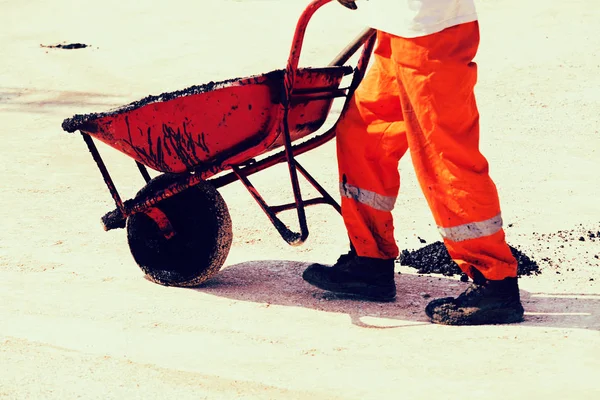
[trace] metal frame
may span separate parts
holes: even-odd
[[[341,213],[341,208],[335,200],[294,158],[335,138],[335,126],[323,133],[296,145],[292,144],[287,118],[290,105],[296,101],[306,101],[325,98],[346,97],[344,111],[356,88],[363,78],[368,65],[375,41],[375,29],[366,29],[352,41],[328,66],[342,66],[363,46],[363,50],[353,74],[352,83],[347,89],[336,89],[326,93],[315,93],[308,90],[294,91],[294,84],[306,28],[310,19],[318,9],[332,0],[315,0],[305,10],[298,22],[284,77],[283,98],[281,102],[279,132],[284,134],[284,150],[256,161],[252,159],[241,165],[218,165],[207,171],[198,171],[176,177],[171,185],[147,198],[122,201],[106,167],[91,137],[82,133],[83,138],[96,163],[113,198],[117,208],[102,217],[105,230],[125,227],[125,222],[128,216],[140,212],[146,213],[152,218],[158,218],[157,223],[167,238],[173,235],[172,228],[164,216],[152,212],[153,207],[161,201],[207,180],[217,188],[239,180],[246,188],[287,243],[291,245],[300,245],[306,240],[309,234],[304,207],[319,204],[328,204]],[[281,205],[269,206],[249,180],[248,176],[285,161],[288,166],[295,202]],[[292,232],[280,219],[276,214],[296,208],[300,232]],[[320,193],[321,197],[303,200],[299,183],[298,172]],[[145,181],[149,182],[151,178],[145,166],[136,161],[136,165]],[[227,169],[233,171],[214,178],[208,178]]]

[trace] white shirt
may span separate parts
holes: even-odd
[[[355,12],[359,13],[359,17],[370,27],[398,36],[410,38],[424,36],[441,31],[449,27],[477,20],[477,17],[474,0],[356,0],[358,8]]]

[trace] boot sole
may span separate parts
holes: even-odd
[[[486,310],[484,311],[477,308],[444,309],[442,308],[427,313],[434,323],[446,325],[476,325],[499,324],[506,324],[522,322],[524,313],[522,309],[512,308],[503,308]]]

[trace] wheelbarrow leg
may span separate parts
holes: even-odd
[[[281,121],[278,130],[283,133],[285,162],[287,161],[294,197],[294,207],[297,211],[300,233],[291,232],[275,214],[290,208],[288,204],[274,207],[268,205],[249,181],[246,174],[239,167],[232,167],[234,173],[237,177],[246,187],[287,243],[293,245],[299,245],[305,242],[309,234],[305,210],[305,206],[320,203],[326,203],[331,205],[341,214],[341,207],[316,181],[305,169],[296,162],[291,137],[288,120],[291,99],[297,71],[301,45],[304,35],[304,29],[297,29],[294,39],[292,49],[285,72],[282,91],[283,95],[280,111]],[[334,59],[330,65],[337,65],[344,62],[362,46],[364,46],[358,65],[355,71],[343,111],[345,110],[356,88],[364,76],[365,71],[376,40],[375,29],[366,29],[343,52]],[[322,199],[303,200],[298,177],[298,171],[322,194]],[[309,18],[314,9],[309,9],[302,18]],[[299,26],[305,26],[306,21],[300,20]],[[334,129],[328,130],[333,138]],[[313,4],[314,8],[319,8]]]
[[[308,238],[309,232],[307,223],[304,203],[302,197],[298,176],[297,167],[293,152],[293,148],[288,123],[288,107],[286,104],[286,109],[284,113],[284,117],[282,121],[284,137],[284,143],[287,162],[296,206],[300,230],[300,237],[298,240],[298,244],[302,244]]]
[[[136,164],[140,172],[146,183],[150,182],[151,178],[148,172],[146,167],[142,164],[140,162],[136,161]]]
[[[323,201],[327,204],[331,205],[337,212],[341,214],[341,207],[337,201],[319,184],[315,178],[310,175],[306,169],[299,163],[295,161],[296,166],[298,170],[304,177],[323,197]]]
[[[247,189],[254,199],[265,213],[284,240],[289,244],[295,246],[303,243],[308,235],[308,231],[306,227],[306,221],[304,217],[304,229],[301,222],[301,233],[297,233],[290,230],[279,218],[276,214],[275,208],[268,205],[242,170],[238,167],[233,166],[232,169],[234,173],[240,181]]]
[[[123,216],[126,216],[126,211],[123,203],[118,192],[110,175],[102,159],[92,138],[82,132],[81,134],[92,156],[98,167],[109,190],[115,202],[117,208]]]

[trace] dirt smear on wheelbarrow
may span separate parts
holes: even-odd
[[[438,241],[416,250],[410,251],[406,250],[402,251],[399,260],[401,265],[415,268],[419,274],[441,274],[445,276],[463,275],[463,281],[467,275],[464,275],[458,266],[451,258],[445,246],[442,242]],[[518,249],[514,247],[510,246],[511,252],[518,262],[518,276],[529,275],[536,275],[540,273],[538,263]]]

